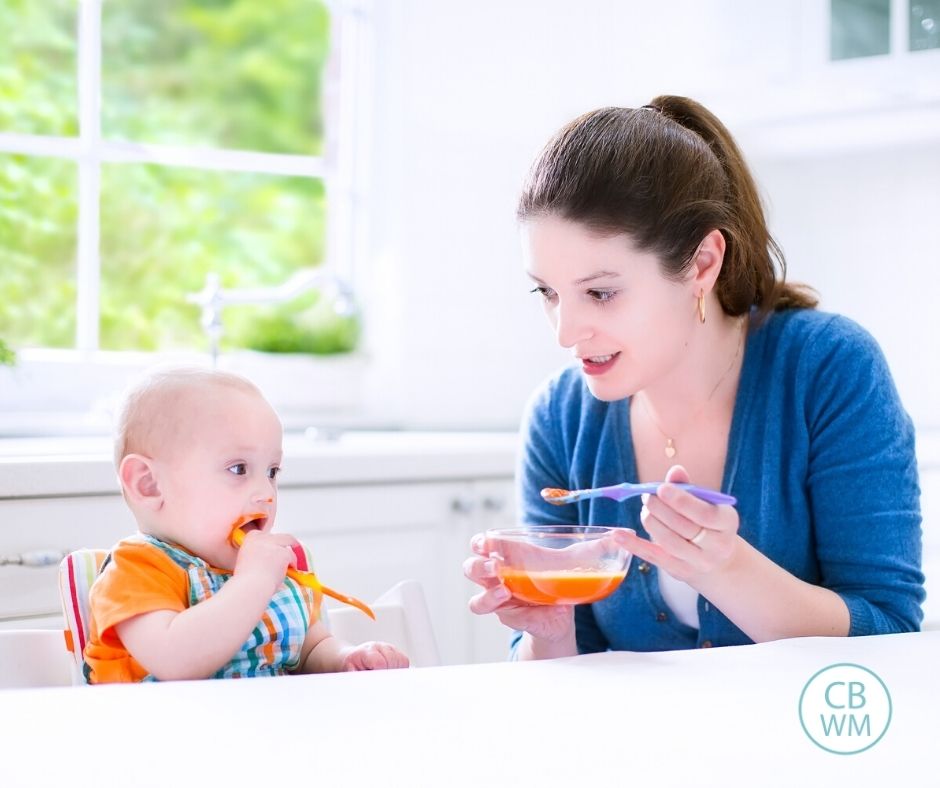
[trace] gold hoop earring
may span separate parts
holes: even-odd
[[[705,322],[705,296],[704,291],[701,291],[698,300],[698,311],[701,323],[704,324]]]

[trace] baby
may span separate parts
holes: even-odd
[[[176,368],[148,374],[128,395],[118,425],[115,459],[125,499],[137,520],[139,533],[115,545],[90,591],[91,633],[84,653],[86,678],[92,683],[235,677],[408,667],[408,658],[391,645],[373,642],[354,647],[335,639],[318,616],[319,601],[311,590],[284,576],[296,560],[293,537],[272,532],[277,506],[277,478],[282,457],[282,424],[256,386],[238,375],[199,368]],[[239,550],[230,542],[233,524],[246,522],[244,544]]]

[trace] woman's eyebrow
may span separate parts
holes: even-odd
[[[620,276],[619,273],[607,271],[599,271],[587,277],[575,281],[574,285],[579,286],[599,278],[611,277],[615,278]]]
[[[579,286],[599,278],[609,277],[616,278],[620,276],[620,274],[616,272],[604,271],[599,271],[587,277],[575,281],[574,285]],[[545,283],[535,275],[529,272],[526,272],[527,276],[537,283],[544,285]]]

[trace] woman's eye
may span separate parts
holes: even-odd
[[[530,293],[539,293],[545,301],[549,301],[554,299],[555,295],[554,291],[550,288],[542,286],[537,286],[531,290]]]
[[[240,476],[246,475],[247,471],[247,463],[237,463],[232,465],[227,468],[228,471],[235,475]]]
[[[590,298],[599,303],[606,303],[613,299],[617,294],[618,291],[614,290],[601,290],[593,289],[587,291]]]
[[[281,468],[277,466],[273,466],[268,469],[268,478],[274,480],[280,474]]]

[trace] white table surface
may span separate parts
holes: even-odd
[[[301,786],[604,786],[873,786],[940,785],[940,632],[847,639],[807,638],[752,646],[680,652],[599,654],[537,663],[502,663],[371,673],[0,692],[0,783],[4,786],[296,785]],[[799,694],[818,670],[837,662],[859,663],[878,674],[892,695],[893,717],[884,738],[866,752],[838,756],[821,750],[804,734],[798,715]]]

